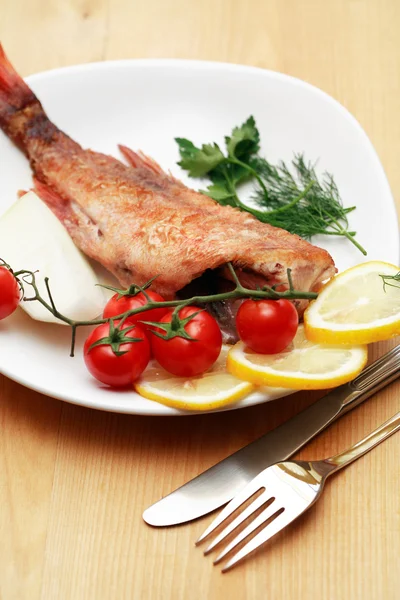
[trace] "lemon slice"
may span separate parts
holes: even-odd
[[[219,408],[242,398],[249,394],[254,388],[252,384],[241,380],[228,373],[226,369],[227,356],[230,346],[223,345],[219,358],[210,370],[200,376],[189,378],[177,377],[167,372],[154,361],[149,366],[134,386],[136,391],[144,397],[178,409],[191,410],[207,410]]]
[[[363,346],[338,346],[317,344],[307,340],[303,326],[299,326],[297,333],[291,345],[283,352],[269,355],[256,353],[246,347],[243,342],[239,342],[228,352],[227,368],[235,376],[258,385],[297,389],[324,389],[337,386],[353,379],[365,366],[367,359],[367,348]]]
[[[380,275],[395,276],[400,270],[398,266],[379,261],[372,261],[355,266],[334,277],[323,289],[316,300],[310,304],[304,315],[305,330],[308,339],[317,342],[340,344],[365,344],[388,339],[400,333],[400,287],[385,285]]]

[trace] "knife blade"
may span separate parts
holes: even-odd
[[[184,523],[203,516],[227,503],[237,494],[261,471],[272,464],[287,459],[335,420],[396,379],[400,374],[400,346],[397,346],[365,369],[354,380],[335,389],[322,398],[281,425],[221,461],[146,509],[142,515],[145,522],[153,526],[169,526]]]

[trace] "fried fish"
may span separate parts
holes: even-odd
[[[78,247],[89,256],[102,264],[125,286],[134,282],[140,285],[157,275],[152,287],[167,298],[189,295],[193,288],[205,294],[229,287],[231,276],[226,266],[228,262],[232,263],[241,282],[251,288],[267,284],[287,287],[287,269],[290,267],[294,288],[304,291],[315,290],[335,273],[334,263],[329,253],[286,231],[260,222],[247,213],[228,206],[221,206],[213,200],[191,189],[163,170],[151,158],[120,146],[128,165],[110,156],[84,149],[50,121],[37,98],[11,65],[0,44],[0,126],[29,159],[37,192],[63,224]],[[218,319],[232,321],[234,314],[232,306],[212,307]],[[296,303],[300,314],[304,309],[306,301]]]

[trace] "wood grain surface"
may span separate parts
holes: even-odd
[[[319,397],[303,393],[266,405],[224,414],[176,418],[155,418],[109,414],[65,404],[28,390],[0,375],[0,600],[207,599],[267,599],[394,600],[399,597],[398,576],[400,567],[399,436],[393,437],[328,483],[323,499],[303,518],[247,562],[225,576],[193,544],[211,517],[184,526],[158,530],[147,527],[140,517],[144,507],[292,415]],[[382,161],[400,210],[400,41],[400,3],[396,0],[192,0],[0,0],[0,38],[13,61],[24,75],[64,65],[117,58],[172,57],[227,61],[264,67],[300,77],[333,95],[355,115],[370,137]],[[306,458],[323,457],[346,447],[400,409],[400,381],[341,419],[299,455]],[[394,345],[395,341],[373,346],[372,359]]]

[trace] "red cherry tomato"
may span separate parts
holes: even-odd
[[[249,348],[256,352],[266,354],[272,354],[281,352],[291,343],[296,333],[298,326],[298,314],[293,304],[289,301],[285,299],[275,300],[256,300],[248,299],[243,302],[240,307],[237,314],[236,321],[237,330],[240,338]]]
[[[183,328],[194,340],[189,340],[182,337],[174,337],[166,341],[152,333],[150,340],[154,356],[164,369],[177,376],[189,377],[199,375],[211,367],[219,356],[222,344],[222,337],[220,329],[215,319],[208,313],[204,311],[199,312],[199,307],[188,306],[181,309],[178,314],[181,320],[197,313]],[[161,320],[162,323],[171,324],[173,311],[169,311]]]
[[[141,341],[124,342],[119,346],[119,350],[125,354],[116,355],[110,344],[103,344],[90,348],[93,343],[103,338],[111,337],[113,340],[113,333],[110,334],[110,327],[109,322],[98,326],[90,333],[84,345],[84,358],[86,366],[91,374],[101,382],[113,387],[124,387],[132,384],[142,373],[148,364],[150,357],[150,345],[146,334],[143,329],[137,326],[130,330],[123,333],[125,338],[137,338]],[[122,328],[123,330],[131,325],[125,321]]]
[[[17,280],[9,269],[1,265],[0,270],[0,321],[13,313],[16,309],[20,301],[20,289]]]
[[[106,304],[103,314],[104,318],[110,318],[121,314],[129,310],[135,309],[145,305],[148,302],[145,296],[141,291],[139,293],[133,296],[122,296],[120,299],[116,293]],[[159,307],[161,308],[154,308],[129,317],[125,322],[138,323],[143,329],[147,329],[150,327],[138,322],[141,321],[152,321],[159,322],[164,315],[168,312],[168,308]],[[163,302],[164,298],[159,294],[150,290],[146,291],[146,293],[153,302]]]

